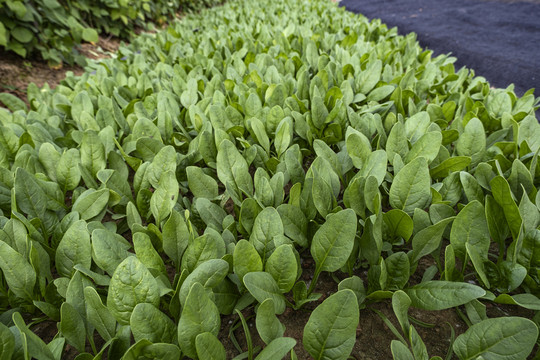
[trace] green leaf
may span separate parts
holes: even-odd
[[[159,287],[155,279],[144,265],[134,256],[129,256],[118,265],[111,279],[107,299],[107,306],[111,313],[120,324],[128,325],[133,310],[138,303],[148,303],[159,307]]]
[[[64,302],[61,307],[60,311],[61,315],[61,320],[59,325],[59,329],[65,338],[67,339],[68,343],[75,347],[79,352],[83,352],[85,348],[86,339],[86,335],[85,326],[83,320],[81,316],[77,311],[71,304]]]
[[[497,303],[505,304],[516,305],[523,307],[527,309],[538,311],[540,310],[540,299],[536,296],[532,294],[526,293],[521,294],[517,294],[511,296],[507,294],[502,294],[498,296],[493,301]]]
[[[268,298],[272,299],[274,304],[274,310],[275,314],[282,314],[285,310],[286,305],[284,296],[282,294],[275,280],[269,273],[263,272],[250,272],[244,276],[244,284],[253,297],[260,303],[264,302]]]
[[[184,306],[182,312],[178,326],[178,341],[181,349],[184,354],[192,358],[197,358],[196,343],[196,339],[199,334],[208,332],[217,337],[221,324],[219,312],[216,306],[212,301],[200,283],[194,283],[191,288],[188,295]]]
[[[426,159],[419,156],[403,167],[395,177],[390,189],[389,196],[390,205],[395,208],[400,209],[412,216],[415,208],[425,209],[431,201],[431,180]]]
[[[318,270],[332,272],[341,268],[346,262],[353,248],[357,227],[357,220],[355,212],[349,208],[329,216],[324,224],[318,229],[313,238],[311,246],[311,254],[315,261]]]
[[[249,242],[241,238],[236,245],[234,250],[233,255],[234,272],[238,277],[242,285],[244,276],[250,272],[258,272],[263,270],[263,266],[261,258],[254,246]]]
[[[413,238],[412,243],[413,249],[411,257],[414,264],[422,257],[429,254],[438,249],[441,242],[442,236],[448,224],[454,220],[454,217],[444,219],[433,225],[427,227],[418,232]]]
[[[116,321],[106,306],[104,306],[100,297],[94,288],[89,286],[84,288],[84,297],[86,305],[86,317],[91,325],[95,327],[101,337],[107,341],[110,341],[115,335],[116,325]]]
[[[99,40],[99,36],[96,30],[92,28],[84,28],[82,32],[82,38],[84,41],[97,43]]]
[[[307,234],[308,222],[304,214],[299,207],[289,204],[282,204],[276,208],[281,218],[284,230],[284,234],[300,246],[303,247],[308,247],[308,240],[306,234]]]
[[[77,187],[80,182],[81,177],[81,173],[78,165],[81,163],[79,151],[76,149],[69,149],[62,154],[56,166],[56,174],[58,182],[61,188],[64,192],[69,190],[73,190]]]
[[[189,230],[185,221],[181,214],[174,210],[173,209],[170,216],[163,227],[162,242],[163,240],[163,250],[167,256],[173,260],[177,268],[179,268],[182,256],[188,245],[190,236]]]
[[[349,356],[352,350],[356,340],[356,331],[359,321],[359,314],[358,303],[353,291],[346,289],[337,292],[329,297],[312,312],[304,329],[303,340],[304,347],[314,359],[319,359],[346,360]]]
[[[78,197],[73,205],[72,210],[78,212],[81,216],[81,220],[88,220],[93,218],[99,215],[105,208],[109,200],[110,193],[108,189],[95,190],[93,189],[89,189],[84,192]]]
[[[293,287],[297,277],[298,264],[293,250],[293,246],[288,244],[283,244],[276,248],[272,254],[268,259],[265,266],[265,271],[271,274],[275,280],[281,292],[286,293],[290,291]]]
[[[283,359],[291,350],[296,344],[296,340],[291,338],[283,337],[274,340],[263,349],[257,356],[254,360],[272,360]]]
[[[285,327],[278,319],[275,314],[275,307],[272,298],[268,298],[259,305],[257,310],[256,317],[256,327],[259,334],[262,340],[267,344],[278,338],[282,337],[285,331]]]
[[[391,343],[391,350],[393,357],[394,360],[414,360],[414,359],[413,355],[406,345],[401,342],[402,341],[392,340]]]
[[[10,34],[13,38],[22,43],[27,43],[31,41],[34,37],[34,35],[32,31],[24,27],[18,26],[11,30]]]
[[[246,161],[238,151],[236,147],[229,140],[225,140],[219,145],[219,149],[217,157],[217,174],[219,179],[227,188],[227,189],[232,197],[237,189],[241,191],[252,197],[253,191],[253,185],[251,177],[249,173],[248,165]]]
[[[150,207],[152,214],[156,220],[157,225],[162,223],[170,214],[179,197],[179,185],[175,174],[171,171],[162,172],[157,189],[152,195],[150,202]]]
[[[20,110],[27,111],[27,108],[26,104],[22,100],[15,96],[11,94],[6,92],[2,92],[1,94],[0,92],[0,102],[4,104],[7,108],[13,112]],[[2,43],[2,32],[3,26],[1,22],[0,23],[0,46]]]
[[[134,308],[130,318],[130,325],[133,336],[136,342],[143,339],[147,339],[153,343],[173,343],[176,336],[176,326],[170,318],[153,305],[148,303],[139,303]]]
[[[26,356],[27,356],[41,360],[56,360],[51,351],[46,345],[43,340],[31,331],[26,325],[20,313],[15,311],[12,316],[13,322],[17,328],[21,336],[25,338],[27,345],[28,352]]]
[[[15,340],[14,336],[6,325],[0,323],[0,359],[5,360],[12,359],[12,354],[14,353],[15,345]]]
[[[14,186],[16,201],[17,205],[21,211],[33,218],[43,218],[47,209],[47,195],[36,180],[35,176],[32,175],[23,168],[16,168]]]
[[[481,288],[475,285],[464,283],[441,281],[426,281],[403,291],[410,297],[413,307],[426,310],[441,310],[462,305],[472,300],[484,296],[486,292]]]
[[[260,212],[255,219],[252,231],[249,240],[253,245],[260,255],[264,264],[276,247],[275,240],[284,234],[283,225],[279,214],[275,208],[271,207],[267,207]]]
[[[472,158],[471,166],[476,166],[481,161],[486,145],[486,141],[485,130],[481,121],[477,118],[473,118],[466,125],[456,144],[457,154],[461,156],[468,156]]]
[[[80,149],[81,164],[85,168],[94,176],[101,170],[106,169],[106,157],[105,148],[99,136],[94,131],[86,131],[83,136]],[[75,97],[72,112],[74,111],[78,98]],[[92,106],[90,102],[87,106]],[[89,110],[93,112],[93,108]],[[89,99],[84,101],[90,101]],[[82,95],[83,93],[78,94]]]
[[[131,246],[123,237],[110,231],[102,229],[96,229],[91,233],[92,245],[92,257],[96,265],[107,272],[110,276],[114,273],[117,267],[128,255],[128,250]]]
[[[190,189],[194,196],[198,198],[215,199],[218,195],[218,185],[216,181],[210,176],[204,173],[202,169],[198,167],[194,166],[188,166],[186,170],[188,181],[188,185]]]
[[[55,263],[57,271],[61,276],[70,277],[74,271],[74,266],[79,264],[88,269],[90,268],[92,262],[90,236],[87,229],[87,224],[85,220],[80,220],[73,223],[65,233],[56,250],[55,257]]]
[[[211,259],[205,261],[195,268],[193,272],[187,276],[182,285],[179,292],[179,297],[181,305],[183,306],[188,296],[188,294],[193,284],[199,283],[206,289],[211,289],[219,285],[224,279],[228,273],[229,269],[229,265],[225,260],[219,259]]]
[[[519,208],[513,198],[508,182],[501,176],[497,176],[490,181],[493,196],[498,204],[502,207],[505,217],[513,238],[517,239],[519,235],[522,223],[522,219],[519,210]]]
[[[465,333],[457,337],[453,345],[453,349],[457,356],[462,360],[471,360],[479,358],[494,360],[512,360],[525,359],[531,352],[534,346],[538,336],[538,328],[532,321],[524,318],[516,317],[503,317],[497,318],[487,319],[470,327]]]
[[[410,216],[406,213],[399,209],[393,209],[383,214],[383,218],[385,226],[385,230],[388,237],[392,238],[396,236],[402,237],[405,242],[409,240],[413,232],[413,221]]]
[[[29,301],[33,300],[34,286],[36,282],[36,273],[34,269],[24,257],[4,242],[0,240],[0,268],[9,288],[17,297]]]
[[[418,140],[413,146],[410,150],[405,157],[404,162],[408,163],[418,157],[423,157],[427,160],[428,164],[432,162],[436,158],[440,148],[442,140],[442,134],[439,132],[433,131],[435,132],[429,132],[421,136]]]
[[[224,347],[215,335],[209,332],[205,332],[196,336],[195,341],[196,351],[199,359],[216,360],[226,360],[226,353]]]

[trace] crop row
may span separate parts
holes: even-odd
[[[470,328],[456,339],[447,358],[454,354],[461,359],[525,359],[538,341],[540,281],[540,165],[540,126],[534,114],[539,101],[529,92],[519,99],[511,89],[491,89],[488,82],[464,68],[456,71],[453,58],[419,48],[414,34],[401,36],[381,23],[345,12],[326,0],[265,2],[232,0],[225,5],[188,16],[161,32],[141,35],[129,46],[121,47],[117,57],[90,64],[92,70],[79,77],[68,76],[55,90],[28,87],[29,110],[23,102],[5,93],[0,98],[11,110],[0,109],[0,340],[0,359],[60,359],[67,344],[79,352],[77,359],[181,359],[223,359],[231,355],[227,339],[220,334],[222,316],[234,314],[244,328],[249,347],[239,358],[278,359],[304,350],[316,359],[347,359],[354,346],[360,317],[373,302],[390,300],[399,324],[391,349],[395,359],[429,359],[426,347],[408,316],[409,307],[435,311],[461,307]],[[314,306],[301,340],[284,337],[283,313]],[[537,312],[533,319],[517,317],[487,318],[486,303],[510,304]],[[27,324],[31,318],[58,322],[58,335],[47,344],[33,333]],[[327,297],[317,292],[322,272],[331,273],[339,282],[336,292]],[[256,334],[266,346],[253,347],[245,311],[255,310]]]

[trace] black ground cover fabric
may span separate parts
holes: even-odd
[[[416,31],[420,45],[431,49],[437,54],[450,53],[458,59],[456,63],[457,70],[464,66],[475,70],[476,75],[483,76],[494,86],[505,88],[514,82],[516,94],[521,95],[530,88],[535,88],[535,95],[540,97],[540,1],[516,2],[517,1],[456,0],[342,0],[341,5],[353,12],[363,14],[369,18],[379,18],[390,27],[397,26],[400,34]]]

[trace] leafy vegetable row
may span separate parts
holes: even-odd
[[[6,51],[11,51],[25,58],[36,50],[40,52],[42,58],[52,64],[57,65],[63,62],[85,64],[85,57],[78,52],[76,48],[82,41],[91,42],[98,42],[98,33],[107,33],[123,38],[129,38],[133,32],[135,28],[145,27],[148,22],[162,24],[175,16],[177,12],[199,10],[206,6],[218,5],[218,0],[187,0],[159,1],[139,0],[135,1],[119,0],[82,1],[48,0],[27,1],[19,0],[0,0],[0,43]]]
[[[540,125],[534,115],[539,101],[529,92],[519,99],[511,89],[491,89],[488,82],[464,68],[456,72],[451,58],[420,49],[413,33],[404,37],[379,22],[352,15],[324,0],[259,2],[239,0],[183,19],[162,32],[141,35],[129,47],[121,47],[118,57],[93,64],[94,72],[67,79],[53,91],[28,87],[29,108],[12,96],[2,98],[12,111],[0,110],[0,227],[0,354],[6,358],[59,359],[67,344],[81,352],[77,359],[175,359],[226,359],[223,336],[221,316],[235,314],[244,328],[249,349],[239,357],[262,359],[295,358],[301,346],[316,359],[347,359],[353,348],[362,311],[374,302],[390,299],[401,330],[393,328],[392,352],[396,359],[428,359],[427,349],[407,317],[409,307],[436,311],[463,306],[470,328],[456,339],[451,350],[461,359],[523,359],[538,341],[540,278],[540,210],[539,179]],[[282,318],[286,309],[314,308],[301,339],[286,338]],[[487,318],[485,303],[514,304],[537,312],[534,318]],[[30,317],[58,321],[59,334],[48,344],[31,332],[27,324]],[[317,290],[321,273],[330,272],[339,282],[336,293],[324,298]],[[266,347],[254,347],[245,315],[255,309],[256,332]]]

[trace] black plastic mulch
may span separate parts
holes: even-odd
[[[342,0],[340,5],[353,12],[362,14],[369,18],[379,18],[390,27],[397,26],[400,34],[416,32],[421,46],[433,50],[435,55],[450,53],[457,58],[456,69],[465,66],[474,70],[476,75],[485,77],[494,87],[505,88],[514,82],[516,94],[521,95],[530,88],[536,88],[535,95],[540,97],[540,0],[521,1],[483,0]]]

